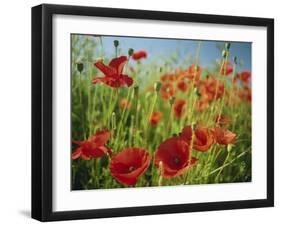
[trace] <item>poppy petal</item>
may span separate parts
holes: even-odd
[[[127,57],[125,56],[120,56],[120,57],[112,59],[109,64],[110,67],[115,69],[118,75],[122,74],[123,69],[127,61]]]
[[[80,147],[78,148],[72,152],[71,157],[73,160],[74,160],[80,157],[82,152],[81,148]]]
[[[94,65],[101,71],[102,71],[105,76],[114,77],[116,74],[117,76],[117,70],[115,68],[107,66],[101,61],[97,61]]]

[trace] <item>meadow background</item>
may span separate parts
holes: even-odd
[[[152,158],[148,169],[138,180],[136,186],[140,187],[149,186],[158,186],[161,175],[155,166],[153,157],[158,146],[165,140],[180,133],[185,125],[195,125],[199,122],[209,128],[216,127],[215,117],[219,114],[226,115],[229,120],[227,128],[237,135],[235,142],[230,145],[213,144],[207,152],[192,151],[192,155],[198,159],[198,163],[182,175],[170,179],[161,178],[161,186],[166,185],[199,184],[239,182],[251,182],[251,100],[239,95],[245,88],[241,80],[234,89],[233,82],[240,71],[251,71],[251,44],[231,42],[227,57],[232,66],[232,71],[229,76],[220,76],[220,71],[225,55],[225,47],[228,42],[189,40],[179,40],[144,38],[100,36],[72,34],[71,38],[72,96],[72,139],[76,141],[86,140],[98,131],[106,128],[112,133],[107,145],[112,150],[113,155],[128,147],[140,147],[146,149]],[[201,109],[197,108],[197,104],[200,100],[201,96],[199,88],[195,84],[194,78],[187,82],[188,88],[185,92],[177,91],[167,99],[162,96],[161,89],[167,82],[162,80],[164,75],[174,75],[187,69],[194,65],[198,65],[202,70],[200,80],[207,80],[210,75],[223,84],[226,91],[224,97],[208,102],[208,106]],[[110,159],[107,154],[102,157],[86,160],[79,158],[72,161],[72,190],[127,187],[112,177],[108,166]],[[123,55],[128,56],[129,48],[135,51],[144,50],[148,56],[139,60],[130,59],[124,68],[125,73],[134,79],[134,84],[129,87],[125,86],[117,89],[101,84],[92,84],[93,79],[103,74],[93,64],[101,59],[106,65],[112,58]],[[184,99],[186,103],[183,116],[177,118],[173,112],[174,104],[177,99]],[[151,115],[155,110],[163,113],[157,125],[149,123]],[[78,147],[74,142],[72,152]],[[113,45],[117,39],[118,47]],[[230,101],[237,96],[237,101]],[[246,85],[250,88],[250,82]]]

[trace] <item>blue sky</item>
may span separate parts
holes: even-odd
[[[115,56],[115,50],[113,44],[113,40],[118,40],[120,44],[119,47],[123,50],[122,54],[127,54],[128,49],[132,48],[136,51],[142,49],[148,51],[148,57],[146,61],[154,60],[160,57],[168,57],[173,54],[174,54],[177,49],[180,57],[184,58],[191,53],[194,57],[198,46],[198,40],[185,40],[150,38],[124,37],[108,36],[102,36],[103,42],[103,46],[106,56]],[[201,41],[200,60],[200,64],[204,67],[212,65],[216,59],[221,59],[221,51],[218,46],[223,46],[225,42],[217,41],[207,41],[203,40],[205,41]],[[239,62],[244,62],[240,66],[239,70],[251,70],[251,43],[241,42],[231,42],[230,55],[231,60],[233,56],[237,56]]]

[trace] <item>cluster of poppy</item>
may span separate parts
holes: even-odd
[[[229,99],[228,103],[231,104],[238,103],[242,100],[251,101],[251,89],[249,84],[251,76],[251,72],[247,71],[243,71],[239,73],[234,76],[233,83],[234,88],[230,91],[235,94],[230,95],[230,93],[226,90],[225,85],[222,81],[218,79],[213,75],[209,74],[203,78],[201,78],[203,68],[195,64],[189,66],[186,70],[178,70],[174,73],[167,73],[161,76],[161,82],[162,84],[160,92],[161,97],[165,100],[170,100],[173,96],[175,98],[178,91],[183,92],[188,92],[191,87],[197,88],[199,97],[196,103],[196,107],[197,111],[201,112],[209,107],[211,102],[220,98],[224,95],[232,96],[232,99],[239,98],[239,100],[234,101]],[[174,112],[176,117],[179,118],[183,116],[184,110],[186,108],[187,102],[183,99],[176,99],[174,105]],[[223,76],[230,76],[233,72],[233,65],[229,61],[225,61],[221,66],[219,73]],[[236,86],[234,85],[238,83],[238,79],[242,85]]]
[[[179,176],[183,174],[194,165],[198,162],[198,158],[192,157],[192,149],[202,152],[208,151],[214,143],[225,145],[234,143],[237,135],[223,127],[217,127],[211,129],[199,124],[193,130],[191,126],[186,126],[178,136],[174,136],[167,139],[160,144],[155,152],[154,161],[155,166],[159,169],[159,174],[165,178],[171,178]],[[132,147],[126,148],[114,155],[112,155],[112,151],[106,145],[110,137],[110,130],[103,130],[98,132],[87,140],[85,141],[74,141],[72,142],[80,146],[72,153],[72,159],[76,159],[80,157],[85,160],[102,157],[107,154],[110,158],[109,169],[112,176],[120,183],[124,185],[132,186],[136,184],[140,176],[144,174],[150,165],[151,159],[149,152],[142,148]],[[217,120],[222,120],[222,118],[218,118]]]
[[[215,127],[211,129],[199,124],[193,128],[189,126],[184,127],[179,135],[171,137],[163,141],[158,147],[154,155],[154,164],[158,169],[161,176],[165,178],[171,178],[179,176],[183,174],[198,162],[198,159],[192,156],[192,149],[201,152],[205,152],[209,150],[213,144],[227,145],[235,142],[236,138],[236,134],[225,128],[230,123],[230,119],[224,115],[220,115],[215,118]],[[83,141],[73,141],[78,147],[72,152],[72,159],[82,158],[84,160],[88,160],[92,158],[99,158],[108,155],[110,159],[109,170],[113,178],[123,185],[134,186],[137,182],[139,177],[144,174],[150,165],[151,159],[149,152],[142,148],[132,147],[126,148],[114,155],[112,151],[106,144],[109,140],[111,131],[107,130],[103,130],[97,132],[87,140]],[[199,99],[198,97],[196,108],[198,111],[202,111],[208,107],[211,102],[218,99],[227,94],[224,83],[211,74],[201,79],[203,68],[195,64],[189,66],[186,70],[177,70],[175,73],[165,74],[160,77],[161,82],[160,95],[163,100],[170,100],[174,97],[173,106],[173,112],[177,118],[183,117],[188,102],[182,98],[176,98],[176,92],[187,92],[192,88],[197,87]],[[124,67],[128,60],[127,56],[121,56],[112,59],[107,66],[100,60],[93,64],[105,75],[102,77],[95,77],[92,82],[93,84],[102,83],[113,88],[118,88],[124,86],[132,86],[134,82],[131,77],[123,73]],[[233,80],[233,92],[239,94],[231,96],[238,99],[251,101],[251,91],[250,84],[251,72],[245,71],[236,74]],[[228,76],[233,73],[232,63],[224,61],[219,72],[221,75]],[[163,112],[155,111],[150,116],[149,121],[151,125],[156,126],[163,115]],[[128,55],[137,61],[147,57],[147,53],[142,50]],[[126,99],[119,100],[119,106],[124,109],[130,109],[133,105]],[[238,79],[242,84],[242,86],[237,86]]]

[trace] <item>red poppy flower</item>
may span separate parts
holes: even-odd
[[[94,135],[87,140],[83,141],[74,141],[72,142],[80,146],[73,152],[72,153],[72,160],[76,159],[80,157],[85,160],[88,160],[92,158],[98,158],[104,156],[107,152],[110,156],[112,154],[111,150],[107,147],[104,144],[108,142],[110,135],[110,131],[106,130],[101,130],[103,131],[99,131]]]
[[[185,111],[186,101],[182,99],[177,99],[174,104],[173,107],[174,113],[177,118],[181,118],[184,115]]]
[[[174,86],[170,83],[166,83],[162,85],[160,90],[160,94],[162,98],[167,100],[168,99],[173,96],[174,96],[175,92]]]
[[[148,169],[150,162],[150,157],[148,152],[143,149],[139,148],[126,148],[111,158],[110,165],[109,167],[111,175],[120,183],[126,185],[132,186],[136,184],[139,177]]]
[[[167,73],[163,75],[160,77],[160,80],[163,82],[173,82],[177,80],[178,78],[179,77],[175,74],[171,73]]]
[[[197,125],[194,131],[194,137],[193,144],[193,148],[198,151],[204,152],[208,150],[212,145],[214,142],[213,134],[212,134],[211,130],[206,127],[205,127],[202,125]]]
[[[251,88],[247,86],[244,86],[243,89],[239,90],[238,94],[241,100],[242,100],[246,101],[251,102],[252,98],[252,95]]]
[[[181,80],[177,83],[177,87],[180,91],[185,92],[188,90],[188,85],[186,81],[182,80]]]
[[[112,59],[107,67],[102,61],[99,61],[94,64],[100,71],[102,71],[105,76],[106,77],[97,77],[93,79],[92,83],[95,84],[99,83],[103,83],[111,87],[116,88],[126,85],[129,87],[133,84],[133,79],[127,75],[122,74],[123,69],[127,61],[127,57],[125,56],[120,56],[120,57]]]
[[[133,59],[135,60],[139,60],[143,58],[147,58],[147,52],[143,50],[139,50],[141,51],[134,52],[132,56]]]
[[[161,165],[161,175],[165,178],[170,178],[178,176],[183,174],[184,173],[194,165],[195,165],[198,160],[197,158],[191,157],[191,152],[189,144],[179,137],[171,137],[173,138],[169,138],[159,145],[159,146],[156,151],[155,156],[155,164],[158,169]]]
[[[179,76],[180,79],[185,77],[191,80],[199,81],[202,73],[202,68],[195,64],[193,64],[189,66],[187,70],[181,72]]]
[[[194,130],[193,143],[192,147],[195,149],[195,150],[203,152],[207,151],[212,145],[214,142],[212,131],[206,127],[202,126],[204,125],[199,124],[199,126],[198,124]],[[191,126],[188,126],[184,127],[181,133],[180,138],[181,138],[189,144],[191,143],[192,137],[192,130]]]
[[[159,111],[156,111],[152,112],[152,114],[149,120],[149,123],[153,126],[157,125],[163,115],[163,113]]]
[[[227,144],[231,144],[235,142],[236,138],[237,135],[234,133],[224,128],[218,127],[216,127],[213,132],[214,136],[215,139],[218,144],[227,145]]]
[[[251,72],[249,71],[245,71],[238,73],[237,76],[242,82],[248,83],[251,77]]]
[[[209,77],[205,79],[200,81],[197,86],[200,94],[202,97],[207,98],[208,101],[212,101],[218,99],[223,96],[225,90],[224,89],[224,83],[218,80],[215,77],[211,76],[207,76]]]
[[[226,76],[232,73],[233,72],[233,68],[232,64],[228,61],[224,61],[220,69],[220,74],[222,75],[226,75]]]
[[[120,100],[119,103],[119,107],[123,109],[130,109],[132,105],[130,101],[129,101],[125,98],[124,98]]]

